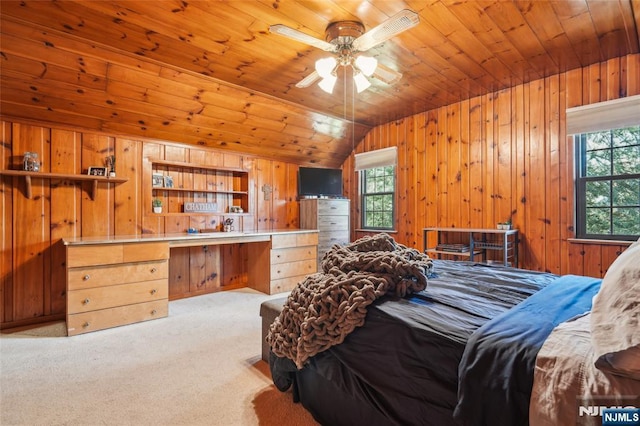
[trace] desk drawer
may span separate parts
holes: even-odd
[[[296,276],[279,279],[273,280],[271,282],[270,290],[270,294],[281,293],[281,292],[290,291],[299,283],[304,281],[307,275],[302,275],[300,276]]]
[[[166,317],[168,314],[168,303],[167,299],[124,306],[89,312],[67,315],[67,331],[69,336],[71,336],[84,333],[153,319]]]
[[[102,266],[73,268],[68,270],[68,290],[71,291],[81,289],[122,284],[168,278],[168,260],[161,261]]]
[[[169,259],[169,245],[165,242],[150,242],[148,243],[110,244],[82,245],[72,246],[67,247],[67,267],[70,268],[88,266],[115,264],[126,262],[136,262]]]
[[[296,247],[312,245],[316,245],[318,241],[318,232],[309,232],[307,233],[291,233],[275,235],[272,235],[271,239],[272,241],[272,249],[286,248],[291,247]]]
[[[275,250],[271,250],[271,265],[292,262],[302,260],[315,259],[317,256],[317,251],[316,246],[310,246],[306,247],[299,247],[279,249]]]
[[[160,279],[151,281],[85,289],[77,290],[68,292],[67,299],[67,310],[68,314],[98,310],[119,306],[139,303],[168,298],[168,284],[166,279]]]
[[[296,276],[311,274],[317,272],[317,263],[316,259],[310,259],[308,260],[304,260],[273,265],[271,269],[271,280],[279,279]]]

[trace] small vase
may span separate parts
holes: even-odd
[[[162,208],[161,206],[159,207],[155,207],[154,205],[153,209],[154,213],[162,213]]]

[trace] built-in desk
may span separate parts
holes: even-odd
[[[67,333],[73,335],[168,316],[169,262],[172,248],[222,245],[227,244],[248,244],[249,260],[247,268],[248,286],[264,293],[271,294],[289,290],[306,276],[317,271],[316,265],[318,234],[316,230],[284,230],[264,232],[224,232],[184,234],[154,234],[134,236],[87,237],[62,239],[66,249],[67,295]]]

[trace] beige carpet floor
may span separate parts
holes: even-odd
[[[290,391],[282,394],[273,386],[267,364],[261,360],[261,322],[258,308],[262,301],[283,295],[268,296],[250,289],[239,289],[170,302],[167,318],[70,337],[64,337],[64,322],[20,331],[4,332],[0,335],[0,424],[4,426],[15,425],[217,425],[304,426],[317,424],[301,404],[293,404]]]

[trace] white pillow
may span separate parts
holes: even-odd
[[[595,366],[603,371],[640,380],[640,239],[625,250],[612,264],[603,279],[600,290],[594,299],[591,317],[591,336],[596,360]]]

